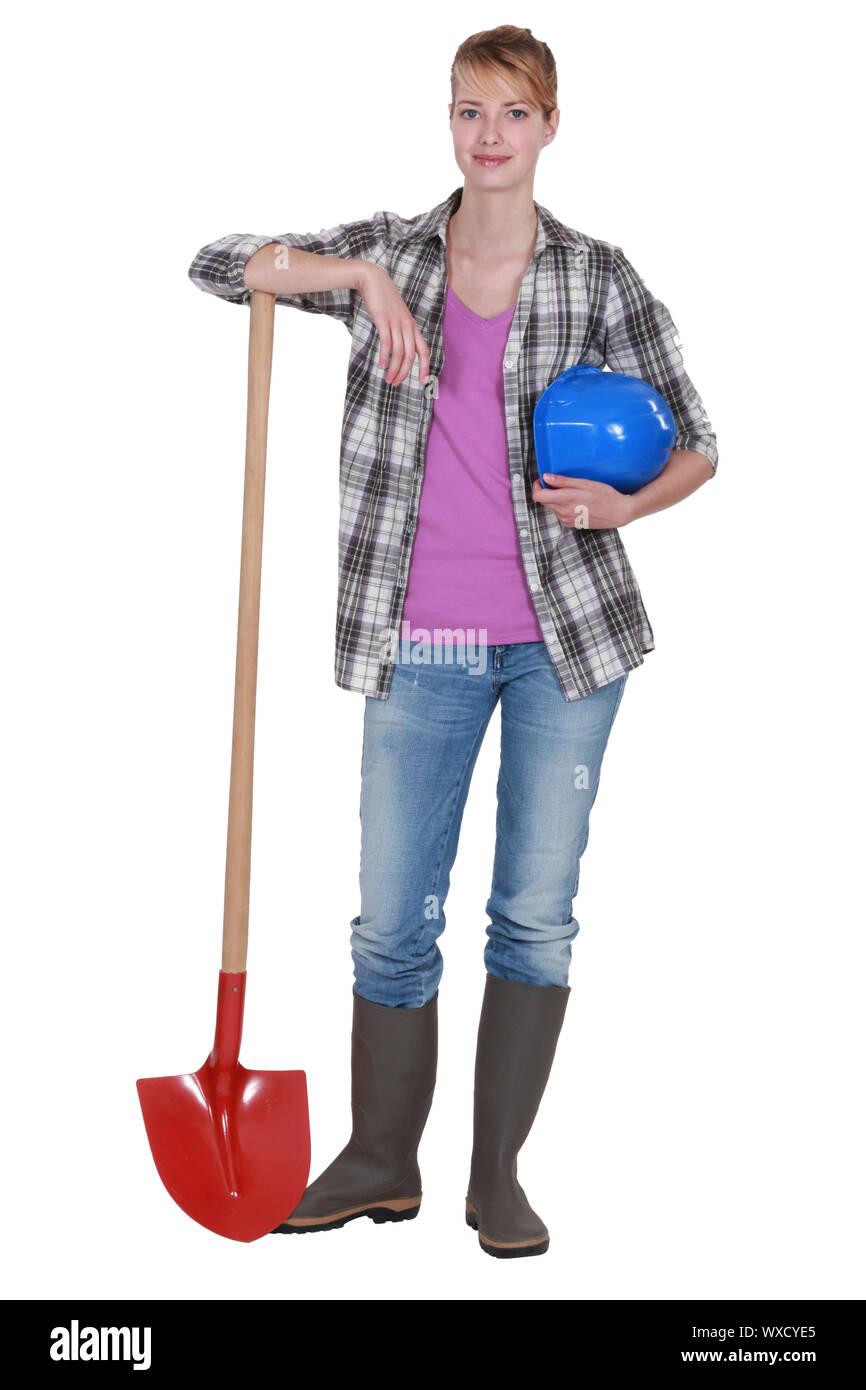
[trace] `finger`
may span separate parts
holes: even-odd
[[[389,368],[385,379],[392,385],[401,367],[404,353],[403,339],[399,320],[392,320],[391,325],[391,356]]]
[[[561,519],[570,513],[578,495],[570,491],[566,494],[562,489],[544,488],[540,480],[535,480],[533,484],[533,498]]]
[[[419,378],[422,384],[425,384],[429,373],[430,351],[420,331],[416,331],[416,345],[419,363]]]
[[[387,322],[379,328],[380,344],[379,366],[386,369],[390,354],[392,341],[390,329]]]
[[[414,347],[413,336],[408,325],[404,323],[400,325],[400,353],[398,370],[394,382],[395,386],[401,384],[411,369],[411,364],[414,359]]]
[[[399,382],[403,381],[410,374],[415,358],[415,321],[410,319],[403,328],[404,357]]]
[[[394,355],[392,361],[392,372],[391,381],[393,385],[398,385],[402,378],[406,352],[404,335],[402,325],[398,323],[394,341]]]
[[[561,487],[566,486],[588,486],[592,480],[565,475],[557,475],[545,473],[543,476],[545,481],[552,485]]]
[[[599,485],[595,480],[570,476],[549,474],[545,473],[543,476],[545,481],[550,483],[554,486],[563,487],[567,486],[585,491],[593,487]]]

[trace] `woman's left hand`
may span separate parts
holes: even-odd
[[[634,519],[631,495],[622,493],[611,486],[602,482],[559,475],[545,474],[546,488],[537,477],[533,483],[532,499],[545,506],[557,516],[564,525],[588,529],[619,528]]]

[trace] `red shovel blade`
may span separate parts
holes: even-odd
[[[162,1182],[176,1203],[198,1223],[220,1235],[248,1243],[270,1232],[295,1209],[307,1185],[310,1163],[310,1138],[306,1078],[304,1071],[251,1071],[238,1063],[245,973],[220,973],[216,1039],[211,1054],[197,1072],[176,1076],[141,1079],[136,1083],[151,1151]]]

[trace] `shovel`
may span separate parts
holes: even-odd
[[[306,1187],[310,1163],[310,1135],[305,1072],[249,1070],[238,1063],[243,1019],[249,915],[254,743],[267,426],[276,297],[268,292],[251,292],[246,450],[237,652],[228,824],[222,959],[218,989],[215,1039],[211,1052],[197,1072],[177,1076],[140,1079],[136,1083],[151,1151],[162,1183],[184,1212],[209,1230],[238,1241],[250,1242],[272,1231],[296,1207]]]

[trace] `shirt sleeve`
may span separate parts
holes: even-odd
[[[387,213],[379,212],[370,217],[310,233],[287,233],[276,235],[231,234],[201,248],[189,267],[188,276],[198,288],[233,303],[248,305],[252,292],[244,281],[244,266],[252,255],[263,246],[277,242],[285,246],[323,255],[375,261],[387,243],[388,227]],[[329,315],[341,320],[351,331],[360,296],[357,291],[346,287],[330,290],[276,295],[276,303],[313,313]]]
[[[674,449],[701,451],[710,463],[715,477],[718,464],[717,440],[699,395],[684,367],[679,334],[666,305],[653,295],[619,246],[614,246],[611,276],[605,318],[605,359],[611,370],[638,377],[653,386],[665,399],[674,417],[676,428]]]

